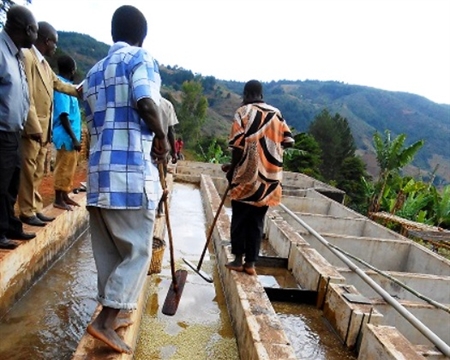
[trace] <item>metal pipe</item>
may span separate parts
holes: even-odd
[[[441,351],[445,356],[450,357],[450,347],[424,324],[403,306],[398,302],[378,284],[343,254],[338,251],[331,246],[330,243],[283,204],[278,205],[287,213],[291,216],[323,244],[335,255],[349,267],[353,271],[356,273],[370,286],[389,304],[417,329]]]
[[[430,298],[423,295],[405,284],[394,277],[380,270],[363,260],[349,253],[335,245],[330,243],[329,245],[335,249],[342,253],[348,257],[359,262],[363,265],[383,276],[400,286],[419,298],[440,309],[450,314],[450,307],[444,305]]]

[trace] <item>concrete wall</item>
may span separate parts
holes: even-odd
[[[303,192],[302,196],[297,197],[293,196],[283,196],[282,203],[292,211],[302,213],[311,213],[324,215],[328,215],[329,210],[331,202],[324,199],[315,199],[306,197],[304,196],[308,194]]]
[[[332,266],[314,249],[308,246],[297,245],[292,247],[288,261],[288,266],[299,285],[304,289],[310,290],[314,290],[318,292],[317,301],[317,307],[322,308],[328,289],[329,284],[335,283],[339,284],[345,282],[345,278]]]
[[[290,253],[291,247],[297,245],[304,245],[309,246],[309,244],[282,219],[278,218],[270,213],[266,216],[265,227],[265,233],[271,245],[277,253],[279,257],[288,258]]]
[[[324,239],[354,256],[359,258],[381,270],[394,271],[401,271],[404,269],[408,256],[410,244],[403,241],[370,239],[366,238],[346,236],[336,236],[323,234]],[[338,267],[346,267],[345,263],[341,261],[338,257],[331,252],[329,248],[320,242],[317,238],[310,234],[306,233],[301,233],[305,240],[321,254],[332,264]],[[355,260],[349,259],[359,267],[364,268],[364,265],[362,265]]]
[[[319,197],[311,197],[310,195],[313,191],[303,191],[297,196],[287,196],[283,193],[282,203],[292,211],[300,213],[305,213],[346,217],[359,218],[363,218],[363,216],[342,205],[337,202],[327,198],[322,195]]]
[[[369,323],[374,324],[379,324],[383,321],[383,317],[371,304],[350,303],[343,295],[347,293],[360,295],[354,286],[342,284],[336,284],[330,283],[328,289],[323,308],[324,317],[328,320],[339,337],[348,348],[352,349],[356,348],[359,339],[362,335],[364,325]]]
[[[221,165],[219,164],[208,163],[191,161],[178,161],[176,168],[176,172],[177,176],[180,175],[189,175],[199,177],[203,174],[203,175],[207,175],[213,177],[221,177],[225,178],[225,173],[221,169]]]
[[[444,304],[450,304],[450,277],[446,276],[442,276],[425,274],[421,274],[394,272],[389,271],[388,274],[423,295],[437,302]],[[394,296],[399,299],[424,303],[426,302],[422,300],[409,291],[380,274],[371,270],[365,272],[369,276],[392,296]],[[370,298],[379,296],[359,275],[347,268],[340,268],[338,272],[346,278],[347,283],[352,284],[365,296]]]
[[[401,335],[396,339],[382,337],[388,328],[376,325],[402,322],[393,315],[394,310],[361,283],[361,279],[355,281],[354,274],[344,270],[345,266],[331,253],[327,255],[328,249],[316,241],[290,216],[278,208],[269,212],[265,224],[265,232],[270,243],[280,257],[288,258],[288,268],[302,288],[319,291],[317,307],[323,308],[325,317],[349,348],[359,348],[360,359],[419,359],[423,353],[440,360],[439,352],[432,354],[421,339],[417,338],[408,322],[405,326],[407,337],[399,334],[400,329],[390,332],[390,336]],[[412,266],[425,256],[432,266],[435,256],[430,256],[427,252],[417,253],[412,242],[374,222],[347,209],[334,201],[324,201],[324,196],[311,189],[298,192],[300,198],[286,197],[284,203],[301,210],[298,215],[317,231],[333,238],[333,243],[383,270],[405,271],[411,257],[417,257]],[[238,314],[232,320],[242,359],[266,358],[283,359],[294,355],[284,342],[286,338],[273,313],[265,292],[260,290],[261,283],[240,273],[227,271],[223,265],[232,258],[229,243],[229,219],[224,210],[214,235],[218,266],[223,282],[228,285],[224,288],[231,316]],[[207,218],[211,219],[220,200],[217,188],[222,188],[224,180],[220,177],[213,180],[206,176],[200,176],[202,180],[202,190],[206,193],[204,202]],[[441,329],[445,329],[445,322],[437,314],[442,311],[415,302],[407,305],[422,317],[429,317]],[[344,295],[348,292],[365,295],[364,291],[375,297],[375,303],[361,304],[347,299]],[[432,292],[431,277],[428,282],[425,275],[414,274],[416,278],[409,280],[417,286],[424,286],[428,292]],[[270,337],[261,336],[260,329],[266,321],[272,324],[269,332],[276,335]],[[441,279],[442,286],[448,285],[448,279]],[[445,260],[440,266],[444,272],[447,265]],[[302,211],[315,211],[313,215]],[[350,282],[362,288],[362,292]],[[414,347],[423,346],[420,351]],[[449,298],[444,294],[442,299]]]
[[[361,218],[347,218],[332,216],[303,213],[297,213],[295,214],[316,231],[320,233],[330,233],[355,236],[361,236],[365,225],[366,220]],[[304,227],[298,223],[295,219],[288,214],[280,211],[280,215],[296,230],[305,231]]]
[[[248,276],[247,274],[228,270],[224,265],[232,259],[229,242],[229,233],[230,221],[224,210],[219,215],[213,237],[216,256],[216,261],[232,324],[238,344],[240,358],[249,360],[268,359],[291,360],[296,359],[295,353],[269,300],[262,285],[256,276]],[[211,178],[206,176],[201,176],[201,185],[202,197],[206,215],[209,223],[215,215],[221,200]]]
[[[434,308],[433,306],[402,301],[401,304],[419,320],[446,343],[450,345],[450,314],[442,310]],[[384,325],[395,326],[411,343],[418,344],[431,344],[431,342],[418,330],[414,327],[392,307],[386,303],[380,301],[375,306],[384,316]]]
[[[341,203],[342,203],[344,198],[345,192],[320,181],[310,177],[301,173],[285,171],[283,173],[283,186],[287,189],[304,189],[313,188],[331,198]]]
[[[290,248],[289,267],[298,282],[303,288],[312,289],[315,283],[321,293],[317,305],[324,308],[324,315],[348,347],[356,347],[362,335],[361,330],[365,326],[364,318],[368,315],[354,310],[355,305],[342,296],[342,288],[365,296],[375,298],[375,303],[364,305],[370,307],[372,312],[377,314],[376,323],[391,324],[396,325],[403,321],[406,335],[403,339],[405,348],[391,354],[390,339],[386,340],[387,346],[383,351],[383,346],[379,349],[383,354],[378,358],[409,359],[401,356],[412,351],[420,358],[419,353],[440,360],[442,353],[425,350],[416,350],[412,343],[431,345],[424,336],[415,334],[416,330],[389,305],[380,299],[379,295],[374,291],[356,274],[350,271],[330,250],[295,221],[288,221],[292,217],[279,208],[272,211],[270,220],[267,225],[269,232],[269,241],[275,249],[279,248],[284,254]],[[386,240],[375,237],[360,237],[331,234],[323,234],[325,239],[382,270],[392,270],[405,271],[413,248],[415,252],[413,256],[417,256],[424,265],[439,259],[433,267],[445,272],[447,261],[441,259],[428,251],[420,251],[422,247],[399,235],[388,231],[383,233],[394,239]],[[411,281],[410,285],[420,291],[422,287],[430,296],[433,292],[440,292],[440,301],[448,302],[450,295],[448,291],[449,278],[436,275],[419,274],[406,274],[402,272],[403,278]],[[439,333],[448,331],[449,320],[444,316],[439,318],[439,314],[444,312],[414,300],[406,306],[420,319],[428,319],[429,327],[447,342],[447,337]],[[295,205],[295,198],[287,201],[303,211],[307,205],[324,213],[326,208],[323,201],[317,204],[304,197],[309,194],[302,193],[299,199],[300,204]],[[309,226],[313,222],[323,230],[328,226],[319,220],[336,220],[333,216],[317,216],[302,213],[300,217],[311,221],[306,221]],[[367,226],[371,231],[374,224],[369,220],[361,222],[361,218],[345,219],[337,217],[337,221],[348,220],[347,227],[364,224],[361,233],[367,232]],[[383,278],[380,285],[393,295],[399,294],[398,290],[399,286]],[[323,286],[323,274],[327,271],[336,272]],[[296,246],[288,244],[293,230]],[[298,233],[307,243],[298,240]],[[365,267],[352,260],[358,267]],[[302,229],[297,232],[294,227]],[[436,330],[430,325],[435,324]],[[382,227],[376,224],[375,228]],[[407,276],[412,275],[412,280]],[[401,294],[406,294],[406,289]],[[341,223],[339,228],[343,229]],[[377,280],[381,279],[379,274]],[[346,276],[343,280],[342,275]],[[360,326],[355,325],[359,322]]]
[[[447,259],[416,243],[412,242],[411,244],[406,266],[404,270],[406,272],[415,272],[427,274],[432,274],[446,276],[450,276],[450,260]]]
[[[345,193],[345,192],[301,173],[283,171],[283,185],[288,193],[290,191],[295,191],[298,189],[306,189],[313,188],[329,197],[334,199],[341,203],[342,203]],[[212,177],[225,178],[225,174],[221,169],[221,164],[217,164],[191,161],[178,161],[176,168],[176,179],[186,179],[191,182],[194,177],[199,183],[199,179],[202,174],[207,175]]]
[[[364,330],[364,334],[361,345],[358,358],[360,360],[424,360],[425,358],[419,354],[408,340],[394,327],[380,326],[370,324],[365,326]]]
[[[42,211],[48,216],[56,216],[55,220],[44,227],[40,228],[32,227],[24,224],[24,231],[31,232],[36,232],[36,238],[26,241],[16,241],[20,245],[15,249],[11,251],[1,251],[0,272],[0,319],[8,310],[30,287],[40,275],[52,265],[53,261],[75,241],[87,228],[88,214],[85,205],[86,204],[85,193],[80,193],[71,197],[80,204],[80,207],[74,207],[73,211],[65,211],[56,209],[51,205]]]

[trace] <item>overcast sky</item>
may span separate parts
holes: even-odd
[[[126,1],[108,0],[33,0],[30,7],[38,21],[49,21],[57,30],[72,31],[87,34],[100,41],[111,44],[110,24],[113,11],[122,4],[129,4],[138,7],[147,18],[149,30],[144,46],[161,64],[181,67],[204,76],[212,75],[218,79],[244,81],[255,79],[263,81],[280,80],[331,80],[395,91],[402,91],[421,95],[435,102],[450,104],[450,0],[444,0],[130,0]]]

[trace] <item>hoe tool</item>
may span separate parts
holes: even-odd
[[[165,193],[163,196],[164,210],[167,228],[170,247],[170,260],[172,277],[172,281],[162,308],[162,313],[169,316],[173,316],[176,313],[187,277],[187,270],[179,270],[175,271],[175,267],[174,250],[172,233],[170,224],[169,211],[167,200],[167,188],[164,174],[163,163],[159,163],[158,167],[161,184]]]
[[[186,264],[206,281],[212,283],[213,281],[212,277],[208,274],[201,270],[202,263],[212,237],[213,231],[216,223],[228,194],[229,189],[229,185],[228,185],[222,197],[221,202],[219,206],[216,214],[211,225],[204,248],[197,266],[196,266],[191,262],[185,258],[182,259]]]

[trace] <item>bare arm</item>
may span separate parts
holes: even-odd
[[[65,94],[76,97],[79,97],[79,94],[76,89],[76,86],[72,84],[61,81],[55,73],[50,68],[53,84],[54,91],[55,90]],[[48,64],[46,66],[50,67]]]
[[[139,115],[150,130],[155,133],[155,138],[153,142],[152,149],[152,156],[158,161],[165,161],[169,147],[166,136],[166,131],[163,125],[160,117],[160,113],[159,109],[152,99],[148,98],[143,98],[137,102],[137,106]]]
[[[166,138],[166,132],[161,121],[159,109],[152,99],[148,98],[143,98],[137,102],[137,108],[139,115],[150,130],[154,133],[156,138],[161,140]]]
[[[70,137],[72,140],[74,147],[76,151],[80,151],[81,149],[81,145],[75,135],[72,128],[71,127],[68,115],[69,114],[62,112],[59,117],[62,125],[64,129]]]
[[[176,163],[177,161],[175,146],[175,133],[174,128],[173,126],[169,126],[168,129],[168,133],[167,135],[170,147],[171,151],[170,149],[172,159],[172,163]]]
[[[237,148],[233,148],[231,152],[231,163],[229,164],[225,164],[222,166],[222,170],[226,173],[226,177],[230,184],[232,183],[232,179],[234,172],[234,170],[237,165],[241,159],[243,154],[243,150]]]

